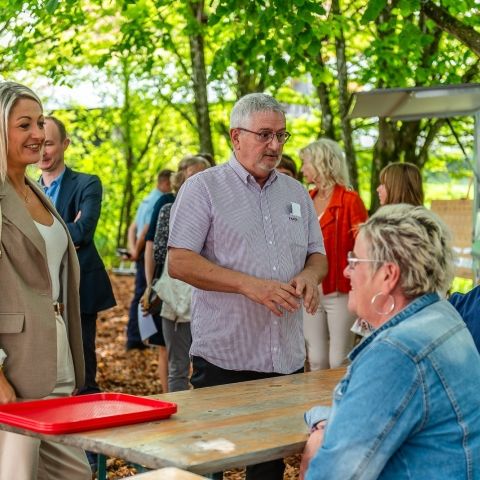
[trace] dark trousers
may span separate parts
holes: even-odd
[[[135,285],[134,296],[129,309],[129,318],[127,326],[127,343],[136,343],[141,342],[141,338],[138,323],[138,306],[143,295],[146,289],[146,283],[144,259],[143,256],[136,262],[136,268]]]
[[[193,368],[193,373],[190,381],[194,388],[198,388],[214,386],[240,382],[281,376],[281,374],[269,372],[239,371],[226,370],[212,364],[200,357],[193,356],[192,360]],[[246,467],[246,480],[282,480],[283,478],[285,467],[283,460],[275,460],[253,465]],[[212,478],[215,480],[221,480],[224,473],[215,473]],[[303,372],[303,367],[302,369],[293,373],[299,373]]]
[[[81,321],[82,331],[83,347],[85,363],[85,383],[84,387],[80,389],[79,393],[81,394],[98,393],[100,390],[96,381],[97,364],[95,344],[96,334],[96,323],[97,315],[96,313],[92,314],[81,313]]]

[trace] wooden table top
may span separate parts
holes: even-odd
[[[119,427],[61,435],[45,435],[3,424],[0,428],[6,430],[77,446],[87,450],[119,458],[154,469],[172,466],[200,474],[215,472],[280,458],[301,452],[306,441],[308,432],[303,417],[305,411],[316,405],[331,405],[332,390],[344,374],[345,368],[285,376],[154,396],[160,399],[177,403],[179,411],[168,419]]]

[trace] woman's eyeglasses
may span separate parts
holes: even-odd
[[[351,270],[354,270],[357,264],[360,263],[382,263],[378,261],[370,259],[357,258],[353,251],[351,251],[347,253],[348,268]]]

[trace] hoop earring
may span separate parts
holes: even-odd
[[[389,294],[385,294],[381,292],[379,292],[373,296],[371,300],[371,304],[375,312],[376,313],[383,316],[389,315],[394,310],[395,306],[395,300],[393,296]],[[386,310],[382,311],[378,309],[376,304],[378,303],[377,300],[382,297],[388,297],[382,302],[384,307],[387,302],[389,302],[388,307]]]

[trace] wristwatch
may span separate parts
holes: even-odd
[[[7,355],[3,349],[0,349],[0,371],[3,370],[4,363],[7,357]]]

